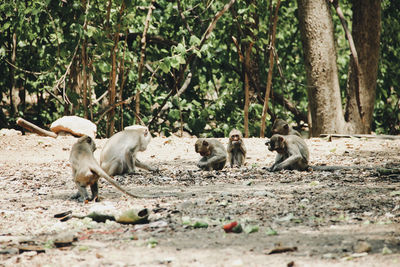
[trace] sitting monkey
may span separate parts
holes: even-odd
[[[276,157],[275,162],[270,169],[270,171],[278,171],[283,169],[294,170],[308,170],[309,151],[307,146],[304,140],[300,137],[296,135],[289,135],[285,136],[276,134],[271,137],[271,139],[265,143],[270,151],[274,151],[274,150],[278,153]]]
[[[272,135],[276,134],[285,135],[296,135],[301,137],[300,133],[292,128],[285,120],[281,119],[276,119],[273,124],[272,129]]]
[[[157,171],[157,169],[139,161],[136,154],[140,151],[145,151],[151,139],[151,135],[149,132],[147,127],[136,125],[127,127],[122,131],[115,134],[107,141],[101,153],[100,160],[101,167],[110,175],[117,175],[127,173],[133,173],[136,171],[136,167],[142,168],[151,171]]]
[[[227,147],[228,156],[231,168],[232,167],[236,166],[240,168],[243,163],[244,165],[246,154],[246,149],[244,143],[242,139],[242,134],[239,130],[235,129],[233,129],[229,134],[229,141]]]
[[[227,157],[227,153],[222,143],[217,140],[213,139],[205,138],[199,138],[195,144],[195,149],[196,153],[199,153],[202,157],[197,165],[201,169],[210,171],[213,170],[222,170],[225,165]]]

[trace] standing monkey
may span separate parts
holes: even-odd
[[[274,150],[278,153],[276,157],[275,162],[270,169],[270,171],[278,171],[283,169],[294,170],[308,170],[308,166],[309,154],[308,148],[304,140],[300,137],[296,135],[289,135],[285,136],[277,134],[272,136],[270,140],[265,143],[270,151],[274,151]]]
[[[149,132],[147,127],[136,125],[125,127],[124,130],[113,135],[107,142],[102,150],[100,158],[100,163],[105,172],[111,175],[115,175],[127,173],[133,173],[136,171],[136,167],[142,168],[151,171],[156,171],[157,169],[139,161],[136,156],[139,151],[145,151],[151,139],[151,135]]]
[[[296,135],[300,137],[301,137],[300,133],[292,128],[287,122],[281,119],[276,119],[273,124],[272,129],[272,135],[276,134],[285,135]]]
[[[231,168],[232,167],[236,166],[240,168],[243,163],[244,165],[246,154],[246,149],[244,143],[242,139],[242,134],[239,130],[235,129],[233,129],[229,134],[229,140],[227,148],[228,156]]]
[[[78,189],[78,191],[72,198],[82,202],[86,200],[93,200],[98,201],[98,181],[101,176],[122,192],[132,197],[138,197],[130,193],[125,190],[114,181],[111,177],[107,175],[94,158],[93,153],[96,149],[96,146],[92,138],[88,136],[81,136],[78,140],[72,147],[69,159],[72,167],[72,173],[74,181]],[[92,198],[89,198],[86,188],[89,184],[92,194]]]
[[[199,138],[195,144],[195,149],[196,153],[199,153],[202,157],[197,165],[201,169],[210,171],[213,170],[220,170],[224,167],[226,162],[227,154],[225,147],[218,140],[206,138]]]

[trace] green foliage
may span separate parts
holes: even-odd
[[[47,125],[64,114],[84,115],[82,89],[79,83],[82,79],[82,46],[86,44],[88,82],[93,104],[90,108],[94,122],[102,118],[98,124],[99,134],[105,136],[106,117],[101,117],[108,103],[93,102],[108,91],[111,79],[112,55],[115,50],[118,64],[116,88],[119,100],[133,99],[132,103],[116,106],[115,118],[117,130],[135,122],[134,97],[138,89],[141,93],[140,116],[144,123],[149,123],[154,116],[159,115],[150,126],[152,130],[168,135],[180,128],[182,119],[184,130],[195,135],[222,137],[227,135],[233,127],[243,130],[244,86],[243,66],[232,37],[237,38],[242,54],[249,42],[253,43],[252,54],[252,65],[259,91],[251,84],[251,100],[249,108],[250,136],[259,135],[262,104],[257,98],[263,98],[269,66],[269,51],[271,14],[270,7],[271,1],[238,0],[229,10],[220,17],[208,39],[202,42],[206,30],[217,12],[221,10],[227,1],[180,1],[180,7],[176,1],[161,0],[156,2],[148,28],[145,61],[147,65],[142,74],[142,83],[138,82],[139,77],[138,68],[142,46],[141,39],[150,2],[145,0],[129,1],[113,1],[108,18],[108,1],[89,1],[88,6],[83,6],[84,1],[33,0],[29,1],[4,1],[0,3],[0,99],[0,127],[14,126],[16,116],[23,116],[40,125]],[[400,53],[395,44],[400,43],[399,4],[395,1],[383,0],[382,5],[382,48],[373,129],[380,133],[399,133],[399,93]],[[296,1],[281,1],[276,38],[276,50],[280,63],[274,67],[272,90],[294,103],[305,114],[308,106],[306,81],[301,42],[298,26]],[[336,27],[340,80],[341,88],[345,88],[349,56],[347,42],[337,17],[333,16]],[[10,107],[9,92],[13,86],[20,89],[19,94],[27,97],[26,105],[19,105],[18,113]],[[290,121],[297,119],[276,100],[272,98],[269,106],[273,113]],[[170,97],[162,109],[162,104],[171,91],[175,92],[181,88],[189,72],[193,74],[189,87],[178,97]],[[351,7],[348,1],[341,1],[345,17],[351,18]],[[13,35],[17,39],[16,57],[13,63]],[[114,51],[115,36],[120,37]],[[267,129],[272,124],[267,118]],[[33,96],[39,100],[29,101]],[[185,19],[178,13],[180,9]],[[125,65],[121,73],[122,61]],[[107,94],[102,100],[109,99]]]

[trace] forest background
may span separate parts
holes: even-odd
[[[278,116],[315,135],[328,131],[337,132],[400,134],[400,2],[387,0],[321,1],[240,0],[220,1],[179,0],[137,1],[66,0],[26,1],[13,0],[0,2],[0,128],[16,128],[16,118],[22,117],[42,127],[47,127],[55,120],[64,115],[76,115],[87,118],[96,123],[100,137],[109,136],[128,125],[139,123],[147,125],[152,131],[168,135],[174,132],[187,132],[191,135],[221,137],[226,136],[232,128],[239,128],[247,136],[269,136],[272,122]],[[310,68],[316,65],[311,54],[313,44],[309,42],[310,37],[325,47],[332,46],[328,56],[320,55],[336,65],[338,78],[333,77],[332,83],[321,86],[318,82],[318,70]],[[359,115],[366,127],[334,129],[324,125],[329,121],[336,122],[327,115],[340,113],[315,96],[320,91],[333,101],[335,92],[339,98],[339,106],[347,111],[341,120],[347,123]],[[353,84],[363,80],[357,73],[357,59],[351,49],[351,40],[343,25],[347,25],[354,38],[355,47],[358,52],[363,76],[374,80],[366,92],[359,82],[354,93],[356,115],[347,112],[350,101],[348,96]],[[311,30],[329,33],[332,39],[323,37],[324,44],[318,40],[320,34],[309,35],[310,15],[326,20],[326,26],[319,24]],[[370,122],[363,103],[369,91],[373,97]],[[378,46],[360,48],[360,44],[370,44],[362,39],[371,31]],[[376,63],[376,68],[363,69],[363,59],[376,53],[377,57],[370,56]],[[364,28],[355,32],[356,23],[363,24]],[[318,106],[325,106],[328,110],[318,110]],[[367,19],[360,23],[356,16]],[[369,24],[377,26],[377,34]],[[322,62],[322,73],[326,70]],[[351,78],[355,72],[357,79]]]

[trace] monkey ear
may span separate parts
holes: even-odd
[[[210,144],[205,140],[204,139],[203,144],[204,146],[208,146]]]
[[[87,135],[86,142],[90,144],[91,142],[92,144],[92,139],[89,135],[88,137]]]
[[[288,129],[289,128],[288,124],[285,124],[284,127],[284,129]]]
[[[144,136],[146,137],[148,134],[148,130],[146,128],[144,131]]]
[[[284,137],[282,136],[278,136],[278,140],[281,142],[285,141],[284,140]]]

